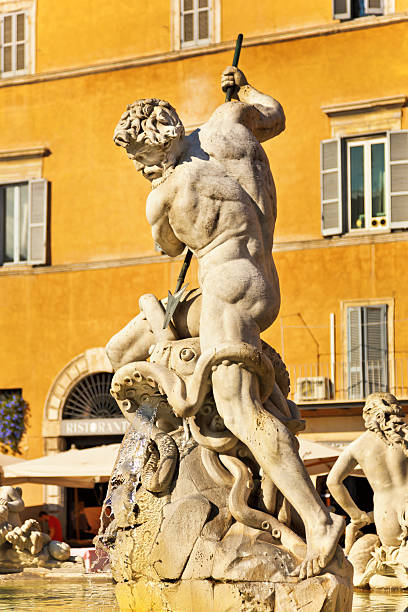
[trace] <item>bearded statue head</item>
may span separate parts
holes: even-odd
[[[375,433],[387,444],[393,446],[402,446],[405,453],[408,457],[408,425],[404,417],[404,413],[395,396],[389,393],[377,392],[368,396],[364,407],[362,415],[367,429]]]
[[[161,174],[168,168],[175,165],[179,150],[176,145],[184,137],[184,127],[175,110],[167,101],[153,98],[139,100],[127,106],[126,110],[122,115],[115,129],[114,136],[114,141],[116,145],[124,147],[128,155],[135,163],[137,169],[142,170],[144,175],[149,178],[158,172],[157,168],[161,169]],[[149,173],[149,168],[156,168]]]

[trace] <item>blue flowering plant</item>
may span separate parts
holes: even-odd
[[[27,403],[23,398],[20,392],[2,392],[0,395],[0,452],[6,453],[11,452],[21,454],[20,444],[27,427],[29,412],[29,407]]]

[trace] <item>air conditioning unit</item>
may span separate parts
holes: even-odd
[[[296,401],[313,401],[330,399],[330,379],[322,376],[318,376],[316,377],[303,377],[297,378],[296,385],[297,383],[297,388]]]

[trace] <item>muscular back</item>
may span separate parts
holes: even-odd
[[[200,257],[216,246],[234,238],[245,238],[250,256],[257,260],[261,259],[264,266],[271,257],[273,234],[276,218],[276,192],[267,157],[251,127],[249,119],[251,107],[243,103],[230,103],[220,106],[205,125],[185,139],[184,153],[174,171],[165,182],[152,192],[148,200],[148,218],[153,226],[158,210],[167,214],[169,225],[175,236],[182,244],[186,244]]]
[[[401,446],[397,445],[390,446],[380,439],[378,435],[368,430],[367,432],[350,445],[350,451],[363,470],[375,493],[380,493],[389,487],[404,488],[408,487],[408,459]]]

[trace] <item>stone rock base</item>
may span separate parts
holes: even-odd
[[[174,583],[150,581],[144,578],[135,581],[116,584],[116,595],[121,612],[325,612],[351,612],[352,604],[352,590],[348,579],[327,573],[323,575],[298,582],[284,583],[256,582],[227,582],[221,583],[208,580],[182,580]]]

